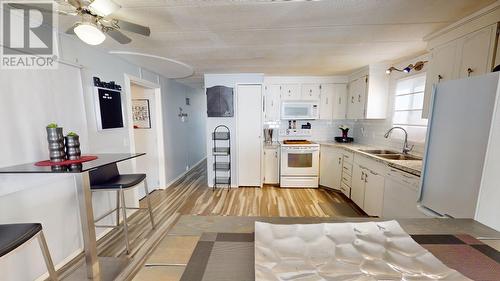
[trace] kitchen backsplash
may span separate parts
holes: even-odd
[[[384,138],[384,134],[393,126],[390,120],[359,120],[354,123],[353,131],[353,135],[355,142],[383,148],[388,148],[399,151],[402,149],[404,136],[402,131],[394,130],[389,139]],[[425,148],[424,143],[418,143],[409,141],[409,145],[414,145],[413,149],[410,153],[412,154],[423,155],[424,149]]]
[[[353,127],[355,121],[349,120],[336,120],[332,121],[324,120],[296,120],[296,128],[301,130],[301,126],[306,124],[309,122],[311,125],[311,135],[295,136],[286,136],[285,131],[289,125],[287,120],[283,120],[279,122],[269,123],[265,123],[265,128],[274,128],[279,130],[274,132],[275,137],[273,138],[279,140],[295,138],[298,139],[308,139],[316,141],[329,141],[333,140],[335,136],[340,136],[341,134],[340,130],[337,128],[341,125],[345,125],[349,127]],[[353,136],[351,132],[349,132],[349,136]]]
[[[322,120],[296,120],[296,128],[300,129],[302,124],[311,123],[311,136],[286,136],[284,133],[288,126],[288,121],[282,120],[283,121],[266,123],[264,128],[274,128],[275,130],[273,139],[279,141],[285,139],[309,139],[317,141],[333,141],[334,137],[340,136],[341,132],[338,128],[341,124],[350,127],[349,136],[354,138],[354,142],[358,143],[396,150],[398,151],[402,149],[403,141],[403,136],[402,132],[395,130],[389,139],[384,138],[384,134],[392,127],[390,120],[336,120],[332,121]],[[409,141],[409,144],[415,145],[412,154],[422,155],[424,151],[424,144]]]

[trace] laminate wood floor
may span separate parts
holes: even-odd
[[[243,188],[221,189],[212,190],[207,184],[206,162],[203,161],[167,189],[154,191],[150,196],[157,228],[153,231],[148,216],[143,212],[138,212],[128,218],[132,252],[127,256],[125,250],[123,234],[122,230],[114,230],[98,241],[98,256],[103,257],[126,257],[131,262],[119,277],[126,280],[130,280],[138,270],[142,269],[140,276],[149,276],[144,279],[140,278],[136,280],[154,280],[155,271],[165,275],[164,268],[147,268],[143,267],[149,257],[155,257],[155,251],[148,251],[156,247],[158,252],[165,248],[169,248],[172,242],[160,242],[181,215],[212,216],[249,216],[272,217],[356,217],[365,215],[350,200],[340,193],[324,189],[284,189],[272,186],[265,186],[261,188]],[[83,263],[83,255],[62,269],[62,277],[70,275],[72,271]],[[180,273],[178,268],[170,268],[168,272],[176,276]],[[168,260],[169,257],[156,252],[156,256]],[[146,206],[145,200],[140,200],[141,208]],[[77,278],[68,278],[68,280],[80,280]],[[182,263],[174,266],[182,266]],[[155,264],[154,260],[149,259]]]
[[[151,198],[155,211],[155,216],[165,217],[173,211],[178,215],[213,216],[249,216],[272,217],[353,217],[364,216],[363,212],[356,208],[352,202],[339,192],[323,189],[284,189],[272,186],[265,186],[261,188],[244,188],[220,189],[213,190],[207,186],[206,164],[202,163],[168,189],[152,193]],[[171,236],[166,235],[149,256],[133,280],[138,281],[179,280],[199,237],[191,236]],[[177,208],[171,208],[174,204]]]

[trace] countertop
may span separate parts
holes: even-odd
[[[340,148],[354,152],[370,158],[388,165],[389,166],[409,173],[420,177],[422,168],[422,160],[392,160],[379,157],[373,154],[369,154],[360,150],[366,150],[381,149],[380,147],[376,147],[368,145],[361,144],[355,143],[339,143],[332,141],[321,141],[323,142],[318,142],[320,145]]]

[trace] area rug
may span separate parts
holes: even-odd
[[[255,254],[254,233],[224,233],[204,232],[201,237],[187,265],[181,280],[186,281],[251,281],[256,280],[254,266]],[[430,252],[448,267],[454,269],[470,279],[480,281],[498,281],[500,274],[500,252],[467,235],[410,235],[412,239]],[[313,279],[299,279],[303,280],[315,280]],[[371,280],[369,279],[357,279],[361,280]]]

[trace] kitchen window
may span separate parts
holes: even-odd
[[[408,134],[409,141],[422,143],[425,142],[427,127],[427,119],[421,118],[422,114],[424,95],[425,83],[426,77],[424,72],[420,74],[400,79],[396,82],[393,120],[393,126],[399,126],[405,128]],[[394,136],[403,138],[403,134],[400,132],[394,132]]]

